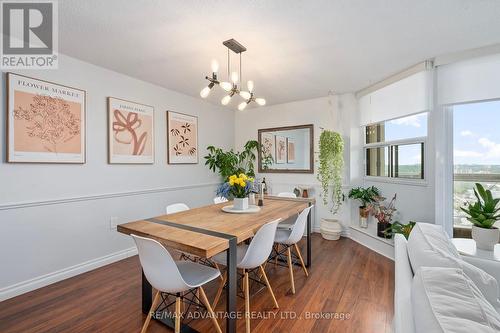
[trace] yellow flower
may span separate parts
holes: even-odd
[[[229,180],[233,180],[233,181],[238,177],[235,175],[231,175],[229,178]]]
[[[240,181],[240,186],[243,187],[247,186],[246,185],[246,184],[243,180],[241,183]]]
[[[232,186],[234,185],[234,180],[232,179],[229,180],[229,185]]]
[[[253,182],[254,182],[254,178],[250,177],[249,176],[248,181]]]

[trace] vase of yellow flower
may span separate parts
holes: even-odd
[[[228,199],[233,199],[233,210],[247,210],[249,207],[249,202],[248,195],[253,191],[254,185],[254,179],[250,177],[243,173],[241,173],[238,175],[234,174],[234,175],[229,176],[228,181],[224,183],[219,187],[217,191],[217,195],[224,197]]]

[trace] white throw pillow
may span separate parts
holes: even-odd
[[[415,275],[412,285],[412,303],[414,311],[414,317],[416,332],[435,333],[447,332],[462,333],[500,332],[500,316],[486,299],[474,283],[461,269],[436,267],[422,267]]]
[[[408,253],[413,271],[415,272],[422,267],[446,267],[462,269],[467,276],[471,279],[483,294],[487,300],[495,306],[498,305],[498,283],[496,279],[479,268],[463,260],[441,226],[425,223],[417,223],[412,230],[408,242]]]

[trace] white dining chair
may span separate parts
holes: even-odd
[[[167,206],[166,207],[166,214],[171,214],[188,210],[191,209],[186,204],[182,203],[174,203],[176,204],[171,204]]]
[[[250,321],[249,284],[249,273],[258,268],[263,278],[274,303],[275,308],[279,308],[278,304],[262,264],[266,262],[271,252],[276,232],[277,226],[281,219],[277,219],[262,226],[257,232],[251,241],[249,245],[243,244],[238,245],[237,250],[237,268],[243,270],[243,286],[245,302],[246,333],[250,333]],[[223,279],[216,294],[213,305],[215,309],[227,280],[227,271],[223,274]],[[219,264],[227,266],[226,261],[227,257],[225,251],[214,256],[212,259]]]
[[[213,200],[214,204],[218,204],[226,202],[228,202],[228,199],[224,197],[217,196],[216,198],[215,196]]]
[[[181,324],[182,313],[181,312],[181,302],[185,297],[180,293],[189,292],[195,290],[201,295],[201,300],[210,316],[217,332],[222,333],[214,312],[209,302],[202,286],[220,276],[220,271],[216,269],[192,262],[186,261],[175,261],[170,254],[158,241],[151,239],[142,237],[132,234],[134,240],[138,249],[140,261],[144,274],[151,285],[157,290],[150,310],[142,328],[141,333],[145,333],[149,325],[151,319],[160,304],[165,295],[172,295],[176,297],[175,308],[175,332],[179,333]],[[197,303],[200,299],[196,299]]]
[[[312,205],[303,210],[298,216],[291,230],[284,230],[280,229],[276,231],[275,242],[277,246],[275,249],[275,259],[281,258],[282,255],[286,250],[287,254],[287,260],[291,283],[292,294],[295,294],[295,288],[293,272],[293,265],[291,247],[293,246],[306,276],[308,276],[308,272],[303,260],[300,250],[297,243],[302,239],[306,225],[308,215],[314,206]]]
[[[297,198],[296,194],[292,192],[281,192],[276,196],[280,197],[293,198]]]
[[[293,226],[294,220],[293,216],[292,218],[286,220],[278,225],[278,230],[282,229],[291,230]],[[297,198],[297,196],[292,192],[281,192],[277,194],[278,197],[289,198]]]

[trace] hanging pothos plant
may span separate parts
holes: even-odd
[[[340,134],[329,130],[325,130],[320,134],[319,147],[319,165],[317,177],[321,184],[323,195],[323,204],[328,205],[329,198],[331,198],[333,204],[330,210],[334,215],[338,211],[342,203],[342,179],[343,157],[344,143]],[[330,186],[333,188],[330,194]]]

